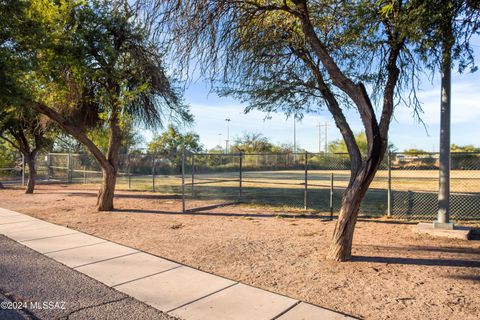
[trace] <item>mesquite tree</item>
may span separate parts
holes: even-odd
[[[29,171],[28,180],[25,193],[30,194],[34,192],[37,177],[36,162],[36,157],[39,151],[44,150],[48,150],[53,144],[53,131],[52,123],[31,109],[24,107],[25,108],[4,107],[0,112],[0,139],[6,142],[12,147],[20,152],[23,156]]]
[[[156,128],[161,126],[165,111],[170,117],[189,122],[191,117],[178,92],[172,85],[163,67],[161,49],[151,36],[149,27],[137,14],[126,1],[111,2],[107,1],[77,2],[33,1],[29,10],[35,12],[24,17],[39,25],[37,44],[29,50],[35,52],[35,64],[24,76],[28,84],[28,89],[36,92],[29,101],[35,110],[47,116],[54,121],[64,130],[83,144],[97,160],[102,169],[103,176],[102,185],[98,195],[97,208],[101,211],[112,210],[118,164],[118,153],[127,129],[132,122]],[[101,150],[88,133],[97,129],[107,129],[109,134],[107,150]]]
[[[351,176],[342,200],[340,212],[327,258],[333,260],[341,261],[350,259],[354,230],[360,205],[382,161],[388,146],[388,130],[395,106],[402,98],[397,95],[399,88],[405,86],[416,70],[411,54],[407,49],[409,19],[415,19],[415,12],[407,1],[352,1],[264,0],[243,1],[233,0],[187,0],[183,1],[156,1],[162,13],[162,24],[170,26],[169,32],[173,46],[178,50],[176,54],[179,65],[183,61],[187,67],[193,56],[199,63],[201,71],[209,76],[221,93],[236,96],[248,103],[247,110],[255,108],[270,112],[280,110],[292,115],[315,111],[325,106],[330,112],[345,141],[351,161]],[[368,144],[367,155],[362,156],[345,112],[348,107],[356,110],[363,124]],[[414,94],[411,102],[418,107]]]

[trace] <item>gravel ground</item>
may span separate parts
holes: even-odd
[[[0,301],[26,304],[29,308],[21,310],[11,310],[0,309],[0,319],[5,320],[28,319],[70,319],[74,320],[89,319],[149,319],[172,320],[176,319],[153,308],[63,265],[32,250],[4,236],[0,236]]]
[[[178,214],[180,203],[178,199],[147,192],[119,192],[115,202],[117,212],[95,212],[96,190],[81,189],[77,186],[57,186],[39,186],[36,195],[25,195],[19,190],[0,190],[0,206],[27,214],[136,248],[241,282],[366,319],[446,319],[477,320],[480,310],[480,242],[445,239],[415,234],[411,230],[413,224],[387,220],[358,221],[354,239],[353,261],[342,263],[329,262],[324,259],[334,227],[334,222],[312,218],[278,218],[284,212],[247,207],[226,207],[204,212]]]

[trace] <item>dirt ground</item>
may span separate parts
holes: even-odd
[[[40,186],[35,195],[26,195],[20,190],[0,190],[0,207],[11,209],[168,258],[210,272],[252,285],[366,319],[479,319],[480,313],[480,241],[449,240],[414,234],[411,230],[412,224],[388,220],[359,221],[354,238],[353,261],[344,263],[328,262],[324,258],[334,226],[333,222],[307,216],[292,218],[279,217],[280,212],[268,211],[245,207],[224,207],[205,212],[177,213],[181,206],[178,198],[143,192],[120,191],[115,201],[117,211],[100,213],[95,211],[96,191],[92,188],[58,186]]]

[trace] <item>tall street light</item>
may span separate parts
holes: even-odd
[[[225,149],[225,153],[228,153],[229,147],[229,124],[231,120],[232,119],[230,119],[228,118],[224,120],[227,122],[227,139],[225,140],[226,144]]]
[[[294,115],[293,120],[293,153],[295,154],[297,149],[296,146],[296,115]]]

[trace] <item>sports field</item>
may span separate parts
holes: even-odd
[[[230,170],[222,172],[188,172],[184,177],[184,188],[187,209],[194,209],[193,200],[202,200],[209,205],[241,201],[247,205],[271,207],[293,212],[306,210],[328,214],[338,212],[341,202],[341,198],[350,177],[349,170],[308,170],[306,178],[307,188],[305,188],[305,170],[242,171],[240,185],[240,172]],[[436,193],[438,189],[438,170],[391,170],[391,211],[398,216],[408,216],[413,219],[424,218],[434,214],[436,210]],[[459,218],[471,217],[471,211],[480,212],[480,170],[451,170],[451,188],[454,210],[459,213]],[[117,190],[151,191],[157,193],[182,196],[182,174],[168,175],[128,175],[120,172],[117,182]],[[361,213],[372,216],[381,216],[387,214],[388,180],[389,171],[379,170],[366,195],[362,204]],[[101,180],[101,172],[95,171],[72,170],[72,184],[99,184]],[[56,168],[48,181],[65,183],[67,179],[67,169]],[[45,181],[46,171],[39,169],[39,178]]]

